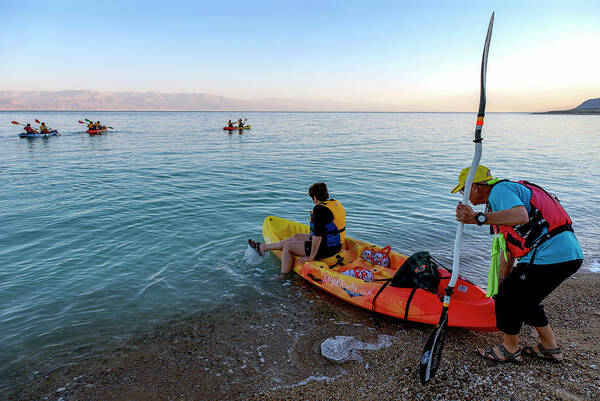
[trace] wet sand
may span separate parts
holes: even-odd
[[[7,399],[34,400],[373,400],[600,400],[600,304],[597,294],[600,287],[600,274],[581,271],[561,285],[545,302],[545,308],[566,357],[561,364],[526,357],[521,365],[489,363],[475,355],[474,348],[488,346],[500,341],[500,334],[448,329],[442,363],[435,378],[426,386],[419,383],[418,365],[422,347],[432,327],[379,318],[380,328],[374,325],[370,313],[346,305],[295,277],[285,303],[265,304],[258,300],[248,304],[246,310],[233,312],[225,309],[208,314],[177,319],[148,333],[139,333],[122,346],[36,376],[29,382],[6,394]],[[392,346],[374,351],[360,351],[363,361],[351,361],[340,364],[328,361],[320,353],[320,344],[328,338],[343,335],[352,336],[371,343],[381,334],[392,335]],[[526,327],[522,331],[522,344],[536,344],[533,328]]]

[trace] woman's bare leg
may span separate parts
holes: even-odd
[[[276,243],[268,244],[261,243],[260,248],[261,252],[264,252],[274,250],[283,250],[286,243],[293,242],[298,242],[302,241],[302,242],[310,240],[310,234],[296,234],[293,236],[283,240]]]
[[[303,240],[298,241],[290,240],[284,244],[282,251],[281,266],[281,273],[286,274],[292,269],[294,260],[293,257],[296,256],[306,256],[305,245],[304,247],[305,241]]]

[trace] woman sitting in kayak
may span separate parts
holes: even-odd
[[[228,126],[229,128],[233,128],[234,126],[233,122],[230,120],[228,122]]]
[[[244,125],[244,123],[241,118],[238,120],[238,127],[243,127]]]
[[[45,134],[49,132],[51,132],[50,131],[45,124],[45,122],[42,122],[39,129],[41,134]]]
[[[88,130],[94,130],[95,128],[95,124],[90,121],[87,126]]]
[[[249,244],[262,257],[266,251],[275,250],[282,250],[281,265],[281,273],[286,274],[292,269],[294,256],[300,256],[299,263],[304,263],[317,259],[323,259],[334,255],[340,251],[345,241],[345,210],[340,202],[329,198],[327,187],[325,183],[315,183],[310,188],[308,193],[315,205],[310,217],[310,234],[298,234],[276,243],[270,244],[263,244],[249,239]]]

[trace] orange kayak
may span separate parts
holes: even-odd
[[[390,254],[390,267],[380,267],[361,258],[365,249],[382,249],[366,242],[347,237],[340,253],[324,260],[307,262],[303,264],[295,262],[293,270],[312,284],[349,303],[365,309],[372,310],[373,300],[385,282],[381,281],[367,281],[342,273],[352,270],[363,272],[367,269],[375,280],[391,279],[399,268],[408,257],[393,250]],[[436,293],[416,288],[407,313],[406,305],[413,289],[395,287],[388,285],[377,297],[374,310],[378,313],[406,320],[434,325],[438,323],[442,309],[442,296],[451,276],[450,272],[442,267],[438,267],[440,281]],[[493,299],[485,297],[485,291],[469,281],[459,276],[449,307],[449,326],[481,331],[497,331]],[[309,226],[275,216],[267,216],[263,223],[263,236],[266,243],[274,243],[290,237],[298,233],[309,233]],[[280,259],[282,251],[272,251]],[[342,263],[335,264],[342,257]]]
[[[106,129],[108,128],[103,127],[105,128],[97,129],[88,129],[86,132],[93,135],[94,134],[98,134],[103,133],[108,130]]]

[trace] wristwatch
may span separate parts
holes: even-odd
[[[487,218],[485,214],[481,212],[478,212],[476,215],[476,221],[479,226],[480,226],[486,223],[487,222]]]

